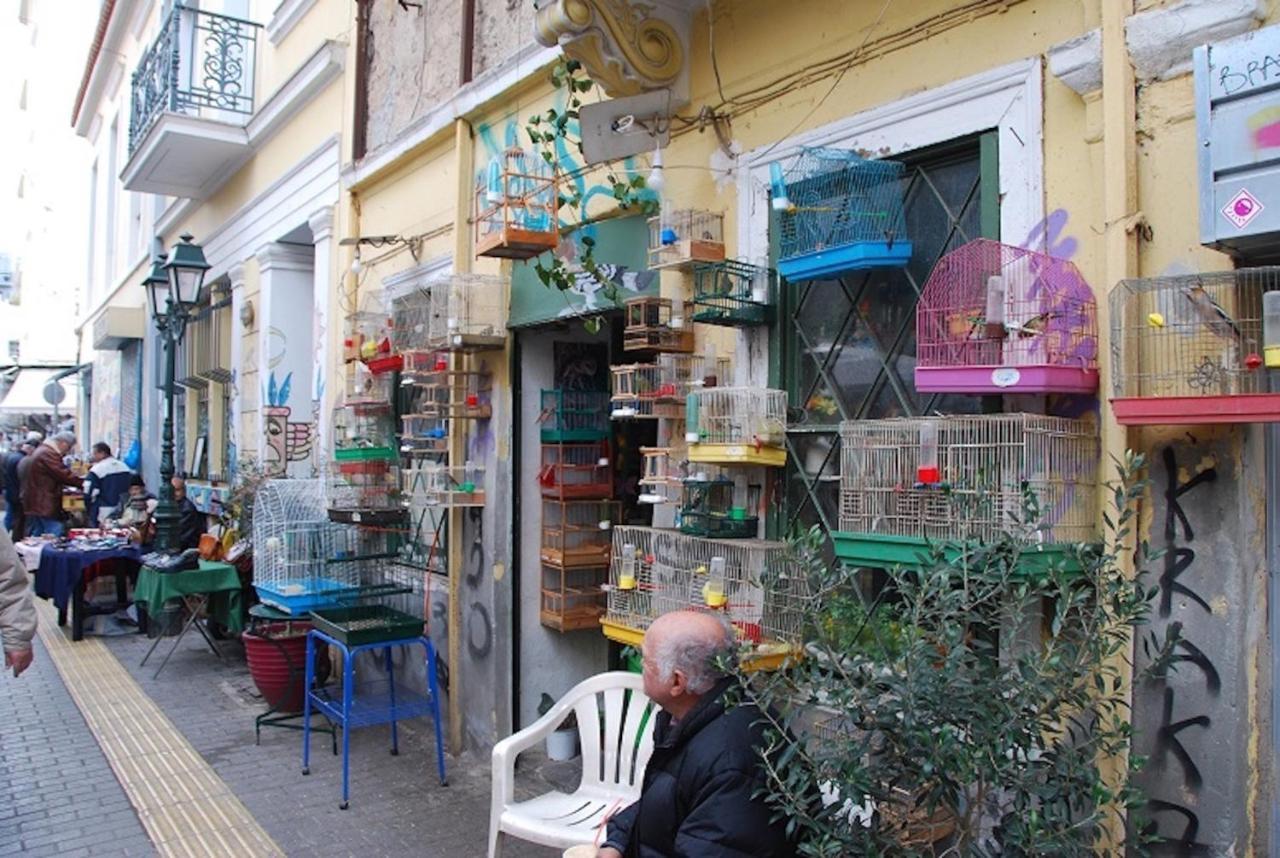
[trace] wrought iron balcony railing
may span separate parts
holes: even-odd
[[[175,7],[156,40],[142,57],[132,76],[132,99],[128,151],[133,152],[160,116],[167,112],[231,121],[237,116],[251,116],[254,109],[254,74],[259,25],[246,20],[180,6]]]

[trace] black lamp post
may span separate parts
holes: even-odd
[[[153,264],[151,272],[143,282],[148,294],[153,319],[165,350],[165,375],[164,379],[165,407],[163,422],[158,502],[155,514],[156,526],[155,544],[162,549],[177,549],[179,511],[174,499],[172,479],[175,472],[173,419],[175,392],[176,351],[200,294],[205,274],[209,267],[201,246],[193,243],[191,234],[183,234],[179,243],[174,245],[167,257],[161,256]]]

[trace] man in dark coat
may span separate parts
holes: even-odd
[[[199,547],[200,538],[205,532],[205,517],[195,506],[187,494],[185,479],[179,477],[174,477],[171,483],[174,495],[174,500],[178,507],[179,512],[178,533],[178,548],[183,550]]]
[[[722,622],[710,614],[682,610],[659,617],[646,633],[643,646],[644,692],[662,708],[655,721],[653,754],[646,768],[640,800],[613,816],[608,825],[608,837],[597,858],[792,858],[796,851],[786,836],[783,822],[770,822],[773,812],[755,793],[766,783],[758,750],[763,744],[762,713],[752,705],[727,705],[724,695],[734,680],[721,674],[716,661],[732,652],[730,633]]]
[[[61,432],[46,440],[27,459],[20,463],[21,496],[26,523],[27,536],[53,535],[62,536],[64,531],[62,500],[62,486],[81,488],[82,480],[63,465],[63,459],[75,447],[76,439],[73,433]]]
[[[4,456],[0,465],[3,471],[4,494],[6,507],[4,526],[15,541],[25,537],[25,523],[21,499],[21,489],[19,471],[19,464],[33,452],[42,439],[37,433],[30,433],[35,436],[33,441],[30,434],[17,450],[12,450]]]

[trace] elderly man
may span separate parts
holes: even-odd
[[[62,486],[80,487],[83,482],[62,463],[76,444],[75,434],[68,432],[60,432],[45,440],[20,468],[21,498],[27,525],[26,530],[27,536],[51,535],[60,536],[65,532],[62,517]]]
[[[795,855],[782,822],[770,822],[773,811],[755,794],[765,782],[758,750],[764,743],[760,711],[751,705],[729,706],[723,696],[734,680],[722,673],[717,662],[733,653],[732,639],[726,625],[714,615],[682,610],[658,617],[645,635],[643,646],[644,693],[662,708],[654,725],[654,751],[646,769],[640,800],[615,815],[608,824],[608,837],[597,858],[749,858],[788,858]]]
[[[126,494],[131,481],[132,471],[121,461],[113,455],[110,446],[104,442],[98,442],[93,445],[91,456],[93,463],[84,482],[87,517],[88,524],[95,527],[99,526],[106,513],[116,506],[122,496]]]
[[[179,514],[178,531],[178,548],[183,550],[199,547],[200,538],[205,532],[205,517],[196,507],[187,495],[186,483],[182,477],[173,477],[171,483],[174,494],[174,500],[178,507]]]
[[[29,433],[19,447],[7,453],[0,462],[3,472],[4,493],[6,508],[4,526],[16,541],[25,535],[25,522],[22,508],[19,466],[36,448],[42,442],[42,436],[35,432]]]
[[[0,531],[0,645],[3,649],[5,667],[12,669],[14,677],[18,676],[32,663],[32,641],[37,627],[37,616],[27,573],[16,552],[8,535]]]

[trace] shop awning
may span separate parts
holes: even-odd
[[[31,414],[54,414],[54,407],[45,400],[43,393],[46,384],[66,371],[66,367],[24,368],[19,371],[11,387],[0,402],[0,416],[11,416]],[[75,373],[61,378],[58,382],[66,389],[66,396],[56,409],[61,414],[74,413],[77,407],[79,392],[79,379]]]

